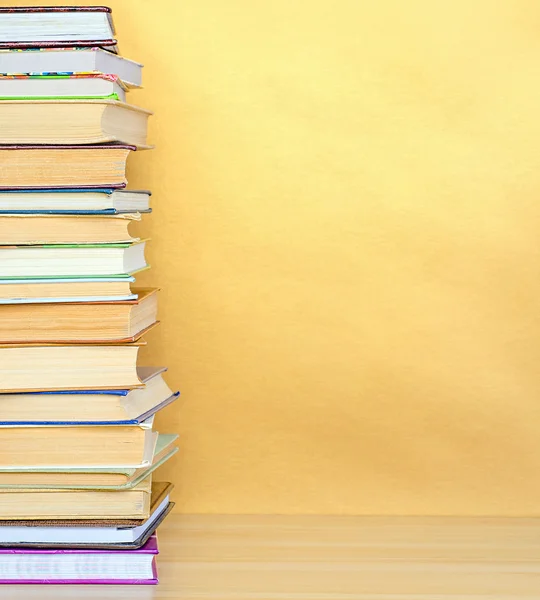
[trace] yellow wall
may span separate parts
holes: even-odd
[[[150,133],[156,149],[133,158],[129,174],[131,186],[152,188],[155,213],[143,226],[153,239],[149,255],[153,268],[142,281],[160,285],[162,328],[149,336],[144,361],[170,365],[169,382],[182,388],[184,403],[159,417],[159,428],[181,432],[182,452],[163,473],[175,480],[180,511],[190,512],[255,513],[540,514],[540,3],[533,0],[504,1],[212,0],[111,0],[123,54],[145,62],[145,90],[132,93],[132,101],[156,110]]]

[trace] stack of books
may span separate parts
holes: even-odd
[[[157,583],[155,557],[158,552],[155,530],[171,510],[171,483],[152,480],[154,471],[177,452],[176,435],[163,435],[154,430],[154,415],[179,397],[164,380],[165,367],[137,367],[137,355],[145,333],[157,325],[157,290],[136,288],[134,275],[146,267],[145,242],[129,234],[129,225],[150,211],[148,191],[126,191],[125,166],[130,153],[147,148],[147,111],[125,103],[130,88],[141,85],[141,64],[119,57],[110,10],[104,7],[0,8],[0,314],[0,579],[2,583]]]

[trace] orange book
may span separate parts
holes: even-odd
[[[8,304],[0,306],[0,343],[52,342],[71,343],[125,342],[137,340],[150,328],[157,324],[157,289],[142,289],[134,291],[139,295],[136,300],[113,302],[90,302],[23,304]]]

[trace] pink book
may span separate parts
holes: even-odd
[[[136,550],[90,550],[72,549],[60,550],[8,548],[0,548],[0,584],[139,584],[154,585],[158,583],[156,567],[156,556],[158,552],[157,537],[154,533],[145,545]]]

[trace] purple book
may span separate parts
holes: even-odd
[[[154,533],[145,545],[136,550],[94,550],[74,549],[58,550],[11,548],[0,548],[0,584],[139,584],[154,585],[158,583],[156,567],[156,556],[158,552],[157,538]]]

